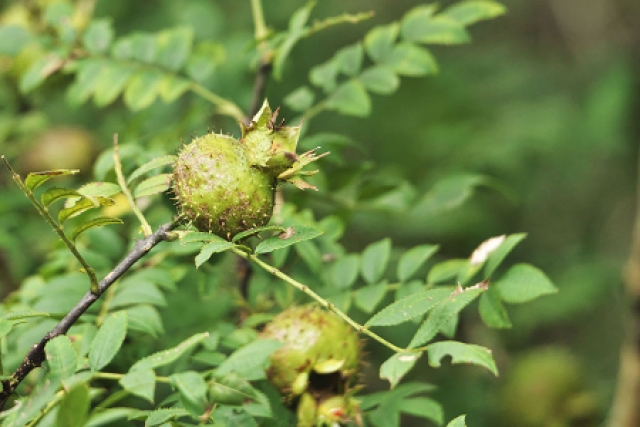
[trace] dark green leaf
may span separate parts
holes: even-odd
[[[379,375],[381,379],[387,379],[390,383],[390,387],[394,388],[399,382],[413,367],[421,356],[421,354],[415,353],[396,353],[381,365]]]
[[[253,400],[256,396],[256,392],[248,381],[234,372],[223,375],[217,374],[210,386],[209,392],[212,400],[221,404],[232,405],[242,405],[248,400]]]
[[[139,73],[135,74],[128,82],[124,92],[124,102],[132,111],[138,111],[150,106],[156,99],[159,94],[160,87],[163,77],[161,73],[151,70],[144,70]]]
[[[362,83],[357,80],[351,80],[340,85],[336,91],[327,99],[326,104],[327,108],[337,111],[342,114],[363,117],[369,115],[371,110],[371,101]]]
[[[481,295],[479,303],[479,311],[481,318],[486,325],[492,328],[499,329],[506,329],[512,326],[507,313],[506,309],[502,303],[494,286],[490,285],[488,291]]]
[[[486,262],[485,267],[485,276],[490,277],[508,254],[512,251],[515,246],[526,237],[526,233],[519,233],[510,235],[501,243],[499,247],[490,254]]]
[[[337,51],[333,60],[336,63],[337,71],[352,77],[359,73],[361,68],[364,54],[362,44],[356,42],[356,44],[344,47]]]
[[[198,242],[210,242],[214,241],[221,242],[228,242],[228,241],[216,235],[211,233],[201,232],[189,232],[180,238],[180,242],[183,244]]]
[[[389,238],[384,239],[367,246],[362,253],[361,260],[362,277],[369,283],[374,283],[380,280],[386,270],[391,250],[391,242]]]
[[[419,245],[407,251],[400,257],[397,268],[397,276],[399,280],[403,282],[411,278],[420,267],[438,250],[439,246],[437,245]]]
[[[110,19],[97,19],[90,22],[82,37],[84,47],[92,54],[101,54],[107,51],[113,38],[114,34]]]
[[[383,309],[366,322],[366,326],[388,326],[400,324],[422,315],[444,300],[451,296],[455,288],[449,287],[444,288],[439,288],[431,289],[415,293],[391,304]]]
[[[457,288],[452,294],[433,309],[416,333],[412,339],[409,347],[416,347],[422,345],[434,338],[439,331],[455,316],[465,307],[479,296],[485,290],[481,287],[465,288]]]
[[[144,304],[148,304],[162,307],[167,305],[166,300],[163,294],[154,283],[144,280],[135,282],[131,281],[123,282],[117,289],[115,295],[109,304],[109,309],[119,308],[131,305]]]
[[[281,79],[285,62],[294,46],[295,46],[303,34],[303,29],[307,22],[312,9],[316,2],[308,2],[307,4],[293,13],[289,21],[288,31],[281,45],[277,49],[273,63],[273,74],[276,79]]]
[[[25,27],[18,25],[2,25],[0,28],[0,55],[13,56],[18,54],[33,40],[33,36]]]
[[[475,188],[488,182],[485,176],[465,174],[447,177],[438,181],[424,196],[416,205],[416,211],[425,211],[429,213],[437,213],[442,211],[454,209],[459,206],[470,198]]]
[[[47,190],[41,197],[41,202],[43,206],[48,207],[53,203],[61,199],[82,196],[75,190],[67,188],[54,187]]]
[[[46,359],[49,365],[50,370],[49,375],[54,378],[64,380],[70,377],[76,372],[77,364],[77,355],[75,349],[68,336],[64,335],[61,335],[54,338],[47,343],[45,347]]]
[[[180,408],[161,408],[151,412],[145,422],[145,427],[150,427],[167,424],[168,425],[173,425],[173,423],[166,423],[169,421],[175,420],[182,417],[188,416],[191,414],[186,409]]]
[[[152,170],[163,166],[172,165],[178,157],[174,155],[166,155],[159,157],[155,158],[139,167],[133,172],[130,175],[127,180],[127,183],[130,183],[137,178],[148,172]]]
[[[268,225],[266,226],[253,228],[237,234],[233,237],[231,241],[235,243],[245,238],[262,232],[269,231],[276,231],[283,232],[287,229],[281,226]]]
[[[414,77],[438,73],[438,67],[436,61],[428,50],[412,43],[403,42],[396,45],[382,63],[385,66],[393,70],[396,74]]]
[[[72,231],[70,235],[71,240],[75,240],[80,234],[92,228],[99,227],[107,225],[121,224],[124,222],[118,218],[106,217],[98,217],[83,223]]]
[[[382,300],[386,294],[387,286],[386,280],[380,283],[368,285],[358,290],[355,294],[355,305],[366,313],[371,313]]]
[[[19,86],[20,92],[25,94],[36,88],[48,77],[60,69],[64,64],[63,59],[56,54],[50,53],[34,61],[20,79]]]
[[[122,93],[134,72],[133,67],[127,64],[123,64],[115,62],[106,64],[102,67],[98,81],[93,87],[93,94],[95,105],[102,107],[108,105],[115,101],[118,96]]]
[[[366,69],[357,79],[370,91],[377,94],[386,95],[393,93],[399,88],[400,80],[392,70],[383,66],[377,66]]]
[[[311,107],[315,98],[315,94],[311,89],[306,86],[301,86],[292,92],[284,98],[284,102],[288,107],[297,112],[304,111]]]
[[[258,245],[255,250],[255,254],[262,254],[267,253],[304,241],[316,238],[322,234],[322,231],[315,228],[304,225],[297,224],[291,227],[293,234],[288,230],[277,236],[265,240]]]
[[[461,24],[467,26],[482,20],[491,19],[502,15],[506,12],[506,8],[501,4],[497,2],[488,0],[466,0],[454,4],[442,12],[443,15],[455,20]]]
[[[105,367],[115,357],[123,343],[127,332],[127,314],[124,310],[110,314],[100,327],[93,340],[89,352],[89,365],[92,371],[98,371]]]
[[[535,267],[527,264],[518,264],[511,267],[497,282],[493,284],[500,294],[501,299],[508,303],[522,303],[530,301],[542,296],[556,293],[557,289],[543,272]]]
[[[24,182],[27,189],[33,191],[41,185],[50,179],[60,177],[77,174],[80,170],[59,169],[54,170],[38,172],[33,172],[28,174]]]
[[[222,240],[214,240],[204,245],[198,254],[195,258],[195,264],[197,268],[210,259],[211,256],[215,253],[219,253],[229,249],[235,245],[231,242]]]
[[[180,69],[185,63],[191,52],[194,35],[192,28],[175,28],[161,32],[157,38],[157,52],[156,63],[169,70],[176,71]]]
[[[179,373],[170,376],[170,381],[173,387],[177,389],[180,395],[180,400],[184,407],[194,416],[199,416],[203,414],[207,400],[207,386],[201,375],[193,371],[188,371]]]
[[[128,326],[129,330],[134,330],[149,334],[150,335],[156,337],[164,331],[161,318],[156,308],[150,305],[137,305],[126,310],[128,319]]]
[[[216,371],[216,375],[225,375],[231,372],[235,372],[241,375],[248,380],[253,380],[265,378],[264,370],[269,366],[271,354],[280,348],[283,344],[275,340],[268,340],[260,339],[244,346],[234,352],[220,365]]]
[[[155,391],[155,375],[153,370],[145,366],[134,370],[133,368],[123,377],[119,381],[120,385],[131,394],[138,396],[152,403],[153,403]]]
[[[444,421],[444,412],[440,403],[432,399],[424,397],[414,397],[400,401],[400,405],[399,408],[401,412],[406,413],[418,417],[426,418],[434,422],[436,424],[441,426]]]
[[[162,351],[153,354],[138,361],[131,367],[130,371],[145,369],[152,369],[172,363],[187,352],[191,350],[210,335],[206,332],[196,334],[181,343],[175,347]]]
[[[441,361],[447,355],[451,356],[453,364],[462,363],[473,364],[484,367],[491,371],[494,375],[498,376],[498,372],[490,350],[484,347],[455,341],[441,341],[429,345],[427,349],[429,364],[434,367],[440,367]]]
[[[66,393],[59,406],[56,417],[56,426],[75,427],[84,427],[87,419],[90,406],[90,399],[89,390],[86,384],[83,383],[76,386]]]
[[[359,269],[360,257],[356,254],[347,254],[334,262],[330,269],[330,275],[331,281],[337,288],[342,289],[351,288],[357,278]]]
[[[137,198],[144,197],[161,193],[167,191],[170,187],[171,182],[173,178],[173,173],[164,173],[166,174],[161,174],[148,178],[139,183],[134,192],[134,197]]]
[[[97,427],[118,425],[114,422],[126,419],[138,412],[138,409],[132,408],[107,408],[100,411],[101,412],[94,411],[92,415],[89,419],[85,427]]]
[[[364,46],[367,53],[371,59],[375,62],[381,61],[391,54],[398,34],[399,28],[398,23],[394,23],[384,26],[377,26],[368,32],[364,40]]]
[[[400,33],[403,39],[409,42],[440,44],[454,44],[467,43],[470,38],[463,25],[457,21],[449,17],[440,15],[434,16],[435,9],[435,5],[423,5],[413,9],[403,17]]]

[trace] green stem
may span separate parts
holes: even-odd
[[[261,0],[250,0],[254,26],[254,33],[255,39],[262,47],[265,46],[264,38],[266,37],[267,33],[266,20],[265,22],[264,15]]]
[[[122,171],[122,166],[119,153],[118,139],[118,135],[114,133],[114,152],[113,156],[114,160],[114,167],[116,174],[118,183],[132,210],[137,217],[141,224],[144,236],[146,237],[150,236],[153,232],[150,225],[149,225],[144,216],[138,207],[130,191],[127,186],[125,178]]]
[[[126,374],[112,373],[101,372],[97,372],[93,374],[93,378],[102,379],[114,380],[118,381],[123,378]],[[170,383],[170,377],[156,376],[155,378],[155,382]]]
[[[42,206],[35,197],[32,191],[25,186],[20,177],[13,169],[3,154],[2,159],[6,166],[12,174],[13,179],[21,190],[28,198],[42,217],[48,222],[74,256],[79,262],[90,279],[90,289],[93,294],[98,295],[99,293],[98,281],[94,271],[83,258],[77,250],[76,246],[66,236],[62,228],[53,218],[46,207]]]
[[[191,82],[189,88],[191,91],[217,106],[219,112],[240,121],[242,121],[244,117],[242,110],[234,103],[212,92],[203,86],[195,82]]]
[[[418,353],[424,351],[423,349],[408,349],[397,346],[361,325],[353,320],[332,303],[326,300],[312,290],[307,286],[290,277],[278,269],[266,263],[254,255],[245,252],[234,247],[230,249],[238,255],[252,262],[271,274],[290,284],[297,289],[303,292],[324,307],[333,312],[354,328],[355,330],[368,336],[394,351],[400,353]]]
[[[66,393],[62,390],[57,392],[55,396],[47,405],[42,412],[41,412],[26,425],[26,427],[32,427],[37,425],[41,419],[61,401],[65,394]]]

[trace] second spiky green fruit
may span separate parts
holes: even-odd
[[[289,127],[276,123],[278,111],[272,112],[266,100],[249,126],[242,125],[242,136],[239,140],[227,135],[211,133],[195,139],[181,150],[174,166],[174,190],[181,213],[201,231],[211,232],[229,240],[240,232],[267,224],[272,215],[275,189],[279,182],[291,182],[300,189],[315,188],[304,181],[301,176],[314,174],[300,169],[318,158],[313,150],[299,155],[295,153],[301,126]]]

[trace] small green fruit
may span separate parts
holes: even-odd
[[[242,126],[242,136],[238,141],[230,136],[212,133],[196,139],[182,149],[174,166],[174,190],[181,213],[200,231],[212,232],[228,240],[239,232],[266,225],[272,216],[275,189],[278,183],[284,181],[290,182],[301,189],[314,188],[299,177],[316,173],[300,171],[304,166],[320,157],[311,151],[298,156],[295,151],[300,133],[300,127],[288,127],[276,124],[278,111],[272,112],[266,100],[248,127]]]
[[[271,364],[267,371],[268,380],[278,389],[288,402],[298,404],[298,427],[327,426],[338,426],[342,422],[360,419],[359,407],[352,395],[356,388],[357,373],[361,363],[361,344],[356,332],[336,315],[317,306],[304,306],[288,309],[277,316],[264,329],[261,336],[266,339],[275,339],[285,344],[271,356]]]

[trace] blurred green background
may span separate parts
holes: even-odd
[[[344,244],[351,250],[360,250],[368,243],[389,235],[397,247],[426,242],[441,244],[443,255],[464,258],[485,238],[506,233],[527,232],[528,236],[509,260],[529,262],[543,269],[560,289],[560,294],[511,310],[514,329],[506,332],[487,330],[474,314],[462,319],[460,339],[492,347],[502,375],[497,379],[472,367],[448,367],[413,374],[441,386],[435,396],[444,403],[447,414],[469,413],[469,426],[594,426],[603,424],[613,398],[627,307],[620,274],[629,252],[636,202],[637,146],[640,139],[640,3],[634,0],[511,0],[505,16],[473,26],[471,44],[433,49],[441,70],[435,78],[403,79],[400,90],[391,97],[374,96],[372,116],[362,119],[324,113],[308,123],[308,133],[333,132],[350,136],[362,150],[347,151],[346,160],[359,164],[372,159],[375,173],[390,180],[405,178],[413,184],[413,207],[399,214],[369,209],[342,213],[350,220]],[[100,151],[110,146],[114,131],[125,141],[137,140],[150,153],[175,150],[194,133],[201,134],[208,128],[236,130],[234,122],[212,116],[208,103],[188,95],[169,105],[158,102],[139,113],[130,112],[117,103],[102,110],[89,103],[77,108],[69,105],[62,92],[71,79],[63,75],[25,97],[16,90],[16,68],[28,63],[30,52],[23,52],[15,62],[0,59],[0,149],[22,172],[55,167],[78,167],[87,173],[79,179],[90,180],[92,162]],[[194,27],[197,39],[217,41],[226,47],[225,58],[209,85],[247,109],[251,99],[255,58],[251,53],[252,25],[248,4],[236,0],[144,1],[109,0],[96,2],[96,17],[112,17],[118,35],[182,25]],[[360,39],[369,27],[397,19],[420,1],[347,0],[318,2],[313,16],[320,18],[346,12],[375,10],[374,19],[356,25],[336,27],[302,42],[294,49],[281,81],[270,81],[266,93],[272,105],[281,105],[285,95],[308,81],[308,69],[328,59],[339,48]],[[5,296],[40,265],[55,238],[4,173],[0,174],[0,292]],[[421,198],[440,179],[475,174],[488,177],[465,202],[443,213],[431,211]],[[267,24],[281,30],[302,1],[264,1]],[[0,1],[1,21],[20,19],[20,8],[31,2]],[[320,215],[329,210],[322,198],[309,202]],[[372,345],[371,354],[383,361],[388,354]],[[284,106],[283,117],[296,116]],[[74,161],[69,153],[81,154]]]

